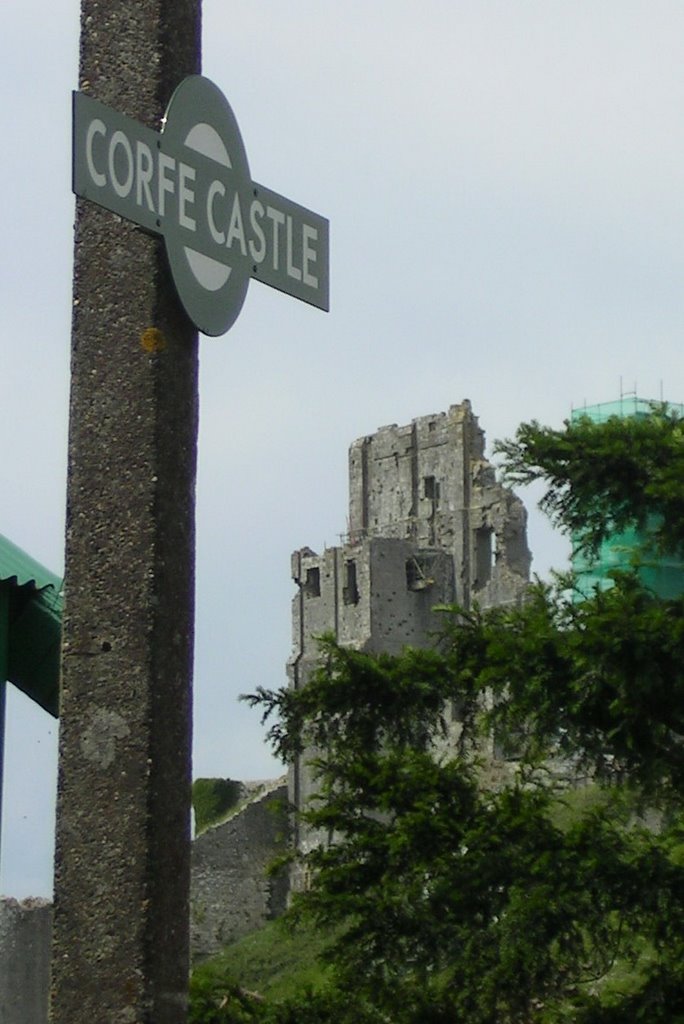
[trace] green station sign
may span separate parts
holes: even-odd
[[[160,134],[82,93],[73,93],[73,191],[151,232],[162,235],[179,298],[194,325],[206,335],[219,336],[233,325],[243,305],[251,277],[321,309],[329,310],[329,225],[326,219],[252,180],[245,150],[234,113],[219,88],[202,76],[189,76],[177,87],[169,104]]]

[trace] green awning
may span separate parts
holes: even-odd
[[[60,595],[62,583],[60,578],[45,568],[6,538],[0,535],[0,581],[9,580],[20,586],[32,583],[38,591],[51,586],[56,595]]]
[[[0,534],[0,586],[8,590],[7,658],[7,677],[11,682],[52,715],[57,717],[59,698],[59,673],[62,609],[62,580]]]

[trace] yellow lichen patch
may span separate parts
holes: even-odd
[[[167,342],[161,330],[155,327],[150,327],[145,330],[141,336],[141,344],[144,350],[150,353],[157,353],[162,351],[166,348]]]

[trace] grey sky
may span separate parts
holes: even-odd
[[[290,0],[204,0],[204,73],[222,89],[236,113],[254,178],[331,219],[331,313],[327,315],[253,283],[237,325],[223,339],[202,339],[198,522],[195,773],[256,777],[278,772],[262,743],[257,715],[235,702],[239,692],[282,682],[290,644],[289,552],[306,543],[318,551],[345,530],[348,444],[362,434],[470,399],[490,440],[510,434],[525,417],[559,425],[573,405],[613,399],[636,384],[641,395],[683,401],[684,213],[682,194],[684,79],[684,8],[679,2],[614,0],[421,0]],[[2,14],[2,256],[0,278],[0,449],[5,480],[0,531],[55,571],[62,569],[68,390],[72,199],[70,192],[70,92],[76,85],[79,11],[76,0],[10,0]],[[11,693],[8,717],[6,798],[1,889],[13,895],[49,893],[56,725]],[[530,539],[538,572],[563,558],[564,546],[532,515]]]

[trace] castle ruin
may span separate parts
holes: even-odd
[[[443,413],[416,418],[407,426],[390,425],[352,443],[349,454],[349,512],[347,532],[340,547],[326,548],[321,556],[306,546],[292,555],[292,575],[297,587],[292,606],[293,652],[288,664],[289,683],[296,688],[304,684],[320,660],[317,637],[331,632],[340,644],[367,651],[398,653],[404,646],[427,647],[440,626],[434,606],[454,602],[467,609],[476,603],[483,608],[520,602],[529,580],[531,558],[526,539],[526,511],[520,499],[497,481],[494,468],[484,456],[484,434],[467,400]],[[290,800],[295,807],[302,807],[314,789],[304,758],[291,769],[289,781]],[[294,841],[304,853],[318,838],[299,830]]]

